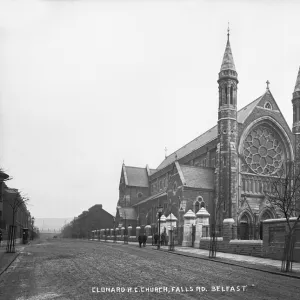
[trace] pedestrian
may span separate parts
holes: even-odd
[[[143,242],[143,236],[140,234],[138,238],[139,245],[140,249]]]
[[[161,235],[161,245],[164,245],[165,243],[165,235],[164,231]]]
[[[154,236],[155,245],[157,245],[158,240],[159,238],[159,236],[156,232]]]
[[[143,246],[145,247],[146,246],[147,236],[144,232],[143,239]]]

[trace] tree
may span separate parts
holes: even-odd
[[[29,199],[29,198],[24,195],[22,195],[17,189],[13,189],[9,188],[5,191],[7,191],[9,195],[10,193],[12,197],[9,197],[5,200],[11,208],[12,214],[12,220],[10,225],[9,228],[8,240],[7,247],[6,251],[9,253],[15,252],[16,231],[16,225],[15,227],[17,213],[22,206],[26,209],[26,204],[28,203]]]
[[[274,206],[275,210],[285,218],[287,226],[287,231],[285,241],[285,248],[284,255],[282,261],[282,271],[287,272],[292,271],[292,266],[293,254],[295,243],[295,231],[300,219],[300,168],[291,161],[288,161],[283,164],[283,166],[277,174],[278,176],[270,179],[271,187],[270,191],[266,192],[269,202]]]

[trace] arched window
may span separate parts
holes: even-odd
[[[272,110],[272,107],[270,103],[268,102],[266,102],[264,106],[264,108],[271,110]]]
[[[205,204],[202,197],[200,195],[194,203],[194,213],[197,213],[200,209],[202,207],[205,207]],[[204,206],[203,205],[204,203]]]
[[[233,87],[234,86],[230,87],[230,104],[234,104],[233,97]]]
[[[225,104],[228,104],[228,94],[227,85],[225,88]]]

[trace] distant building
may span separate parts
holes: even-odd
[[[2,224],[2,230],[5,238],[7,237],[9,226],[13,224],[13,207],[17,207],[15,211],[16,211],[14,218],[14,224],[16,227],[16,238],[22,238],[23,233],[23,229],[26,228],[31,229],[31,220],[30,213],[26,207],[26,203],[22,203],[19,192],[17,189],[9,188],[3,181],[2,186],[2,197],[3,201],[2,203],[3,207]],[[20,205],[17,204],[21,203]]]
[[[86,238],[90,233],[93,230],[111,228],[113,228],[115,218],[110,214],[104,210],[101,204],[97,204],[93,206],[87,211],[84,211],[77,217],[63,228],[62,233],[64,237],[82,238]]]
[[[5,222],[3,218],[3,199],[4,185],[4,181],[8,179],[9,177],[10,176],[2,171],[0,171],[0,229],[4,229],[5,231],[6,227]]]

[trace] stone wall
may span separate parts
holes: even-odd
[[[282,259],[284,249],[285,237],[288,231],[288,227],[285,219],[274,219],[272,220],[267,220],[263,222],[263,256],[274,259]],[[300,223],[297,224],[295,235],[296,237],[296,242],[294,250],[294,255],[293,260],[300,263]],[[293,226],[295,218],[291,218],[291,225]]]

